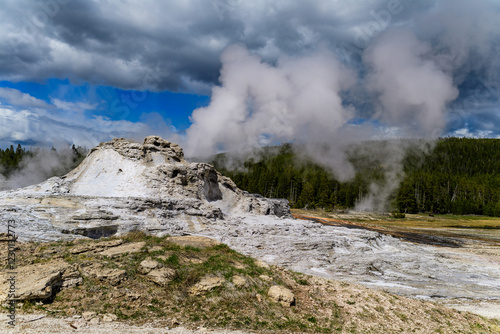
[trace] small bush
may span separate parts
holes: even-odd
[[[317,323],[317,319],[313,316],[311,316],[307,318],[308,321],[312,323]]]
[[[133,242],[144,241],[148,236],[145,232],[137,230],[133,230],[124,236],[123,240],[126,242]]]
[[[397,218],[400,219],[405,218],[405,213],[397,212],[393,212],[392,215],[393,218]]]

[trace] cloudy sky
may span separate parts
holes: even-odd
[[[48,146],[69,143],[90,147],[114,137],[140,138],[150,134],[157,134],[183,143],[193,155],[285,141],[314,141],[319,132],[331,141],[362,131],[367,137],[396,136],[447,136],[500,137],[500,1],[496,0],[303,0],[184,0],[180,1],[130,0],[0,0],[0,147],[15,144]]]

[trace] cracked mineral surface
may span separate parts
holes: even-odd
[[[308,221],[292,219],[286,201],[267,199],[240,190],[230,179],[223,176],[207,163],[187,163],[179,146],[157,137],[147,137],[142,145],[121,139],[101,144],[92,150],[79,167],[62,177],[55,177],[37,185],[0,193],[0,220],[6,223],[9,218],[16,221],[15,231],[20,240],[51,240],[89,237],[96,238],[122,234],[132,230],[140,230],[158,235],[181,235],[190,234],[214,237],[240,252],[268,262],[312,275],[354,282],[408,296],[439,301],[456,308],[488,316],[500,317],[500,256],[499,252],[483,254],[477,250],[487,246],[472,242],[453,248],[413,243],[373,231],[335,226],[326,226]]]

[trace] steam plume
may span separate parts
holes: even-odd
[[[407,137],[437,137],[443,128],[446,105],[459,95],[450,75],[444,72],[433,59],[432,49],[429,44],[421,41],[407,29],[392,29],[380,35],[364,53],[363,60],[368,70],[362,81],[358,81],[355,72],[347,68],[330,52],[323,50],[307,56],[296,58],[280,58],[275,66],[267,64],[240,45],[230,47],[222,55],[221,85],[213,88],[210,106],[195,110],[191,117],[193,124],[187,131],[186,151],[189,156],[207,156],[222,151],[235,152],[248,151],[252,148],[284,142],[302,143],[308,157],[332,170],[339,180],[344,181],[354,176],[353,168],[346,158],[345,150],[348,145],[362,140],[387,137],[388,129],[395,129],[395,135]],[[386,209],[387,198],[397,187],[402,176],[401,164],[406,147],[394,146],[384,163],[387,167],[385,183],[370,186],[370,193],[365,200],[357,204],[360,209]],[[360,90],[360,86],[374,101],[375,108],[369,115],[372,122],[357,124],[353,121],[358,114],[357,110],[342,98],[343,92]]]
[[[209,106],[195,110],[191,117],[193,124],[187,131],[186,153],[191,156],[206,156],[222,150],[231,152],[248,150],[252,148],[284,142],[295,142],[325,144],[330,145],[331,141],[353,116],[353,108],[344,105],[339,93],[355,84],[356,78],[354,72],[347,69],[329,52],[324,50],[301,58],[280,58],[275,66],[264,63],[258,56],[251,55],[245,47],[237,45],[229,48],[222,55],[221,85],[213,88],[211,102]],[[336,164],[338,174],[343,178],[352,177],[352,168],[343,162]]]
[[[69,148],[62,148],[57,151],[38,148],[32,151],[33,155],[32,156],[28,155],[24,156],[19,165],[19,167],[13,174],[6,178],[0,175],[0,186],[5,189],[13,189],[39,183],[44,181],[50,177],[56,175],[63,175],[75,167],[75,155],[73,149]]]

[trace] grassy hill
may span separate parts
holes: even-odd
[[[30,296],[18,304],[20,313],[44,312],[51,316],[65,319],[74,315],[83,315],[83,322],[115,321],[138,325],[154,321],[156,327],[175,326],[236,329],[262,333],[337,333],[500,333],[500,323],[475,315],[446,308],[433,303],[410,299],[355,285],[317,278],[289,271],[279,267],[271,266],[238,253],[224,245],[207,238],[153,237],[138,233],[133,233],[121,238],[45,243],[18,243],[17,258],[20,273],[34,270],[32,275],[19,275],[18,289],[32,289]],[[43,281],[43,273],[54,273],[54,268],[59,268],[59,286],[53,278],[50,293],[38,283]],[[292,294],[294,301],[284,298],[280,300],[269,292],[273,289],[282,289]],[[82,323],[68,322],[72,327],[77,328]],[[166,275],[152,275],[155,270]],[[46,295],[33,298],[40,291]]]

